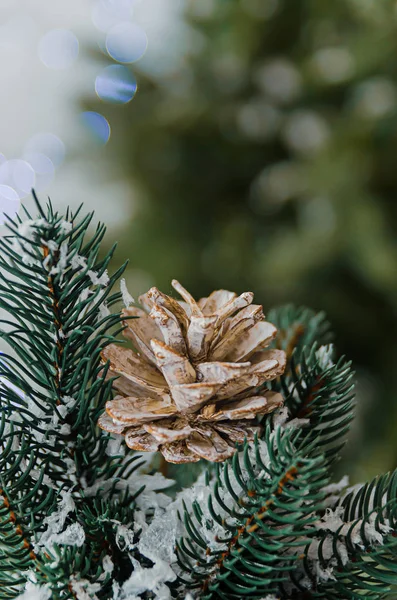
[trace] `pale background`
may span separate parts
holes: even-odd
[[[85,129],[79,117],[82,111],[81,99],[95,94],[94,87],[95,78],[101,67],[98,57],[93,58],[93,49],[103,46],[105,34],[95,27],[91,16],[97,2],[85,0],[0,0],[0,154],[7,159],[21,158],[26,142],[35,134],[49,132],[58,136],[66,146],[65,162],[56,170],[54,179],[42,196],[50,195],[56,207],[62,209],[68,204],[75,208],[83,201],[87,210],[95,209],[98,219],[105,220],[111,230],[131,218],[134,208],[131,199],[131,191],[118,175],[113,165],[107,166],[107,146],[99,147]],[[147,52],[140,61],[140,68],[149,72],[166,71],[177,67],[189,42],[189,37],[180,17],[183,6],[178,0],[139,0],[134,3],[132,20],[145,28],[149,41]],[[78,59],[68,68],[59,70],[49,69],[40,60],[38,50],[40,40],[45,33],[58,28],[71,30],[78,38],[80,47]],[[27,198],[23,201],[29,208],[31,201]]]

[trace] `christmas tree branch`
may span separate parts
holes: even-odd
[[[302,423],[302,444],[311,452],[323,452],[330,464],[337,458],[345,443],[344,436],[348,431],[354,416],[354,374],[350,363],[341,357],[335,364],[333,347],[327,344],[330,338],[329,325],[322,313],[317,314],[307,309],[295,309],[292,305],[272,311],[272,319],[282,327],[282,339],[281,346],[288,346],[290,350],[289,366],[279,380],[273,382],[273,388],[283,394],[288,412],[288,420],[305,419]],[[294,338],[297,344],[292,350],[291,346],[293,336],[288,330],[295,331],[299,326],[303,334],[298,338]]]
[[[305,567],[313,593],[313,597],[326,597],[362,598],[380,598],[391,593],[397,582],[397,540],[396,536],[397,514],[397,472],[376,478],[363,486],[358,486],[347,494],[334,508],[327,511],[317,524],[317,534],[306,550]]]
[[[37,200],[39,218],[18,219],[7,223],[10,234],[0,240],[1,255],[0,306],[9,315],[1,321],[1,336],[11,350],[0,357],[0,452],[2,504],[0,511],[0,563],[4,585],[0,592],[0,598],[16,597],[22,582],[34,576],[34,580],[45,586],[54,585],[54,598],[74,597],[70,581],[77,581],[89,574],[93,586],[99,577],[106,590],[106,573],[98,562],[118,552],[115,533],[117,517],[121,515],[125,522],[132,522],[135,496],[125,484],[122,494],[118,488],[119,478],[139,466],[135,457],[125,460],[120,453],[113,456],[108,452],[109,437],[96,428],[97,419],[111,393],[111,384],[100,354],[122,328],[120,313],[108,310],[122,298],[120,293],[111,292],[124,267],[109,277],[107,269],[115,247],[101,260],[98,256],[105,228],[100,224],[88,242],[86,236],[92,214],[78,221],[77,214],[67,213],[65,219],[58,215],[49,203],[46,212]],[[96,521],[113,519],[114,523],[104,531],[93,528],[88,538],[87,511],[94,511]],[[94,484],[101,498],[101,482],[107,483],[105,504],[96,504],[89,490]],[[70,570],[63,590],[58,585],[61,563]]]
[[[273,432],[269,426],[263,440],[257,440],[253,446],[246,444],[243,451],[218,469],[207,500],[207,506],[193,502],[190,509],[186,505],[184,517],[186,535],[178,545],[180,567],[192,577],[191,585],[200,587],[204,598],[240,598],[245,595],[259,599],[266,593],[275,593],[279,591],[281,583],[288,580],[288,572],[294,570],[296,562],[306,544],[310,543],[310,535],[315,518],[314,513],[321,506],[325,494],[321,491],[327,482],[327,476],[320,457],[309,459],[302,453],[297,452],[296,445],[299,433],[291,428],[284,429],[279,426]]]
[[[295,309],[290,306],[273,313],[273,318],[282,329],[280,347],[289,353],[289,365],[284,375],[272,382],[273,389],[281,392],[286,404],[267,424],[265,438],[255,443],[256,470],[252,471],[249,461],[249,446],[221,469],[217,470],[211,494],[208,500],[207,522],[198,506],[186,507],[184,519],[186,533],[179,545],[179,563],[182,570],[193,572],[193,583],[203,589],[205,598],[231,598],[246,595],[259,599],[265,592],[288,597],[292,589],[300,589],[299,582],[304,576],[301,564],[308,546],[317,532],[316,525],[323,515],[330,497],[327,481],[330,474],[329,468],[343,445],[343,437],[351,422],[354,405],[353,376],[350,364],[342,359],[334,364],[332,346],[317,344],[330,341],[329,326],[324,317],[304,309]],[[205,522],[214,523],[225,530],[223,534],[211,547],[206,544]],[[290,450],[291,463],[285,465],[285,444]],[[257,485],[259,472],[265,479],[259,484],[264,486],[258,495]],[[300,500],[308,513],[298,511]],[[300,499],[296,487],[306,490]],[[216,543],[224,545],[218,551]]]

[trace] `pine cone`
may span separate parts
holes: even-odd
[[[240,296],[225,290],[214,291],[209,297],[196,301],[175,279],[171,284],[185,301],[178,301],[153,288],[139,298],[144,309],[130,307],[123,312],[124,316],[140,318],[126,320],[125,336],[132,341],[137,351],[111,344],[103,353],[103,359],[110,362],[109,377],[119,376],[112,385],[119,395],[106,405],[106,411],[99,420],[99,426],[108,432],[124,434],[127,446],[140,451],[161,451],[167,461],[175,463],[195,462],[203,458],[213,462],[223,461],[235,452],[237,443],[252,438],[260,428],[254,417],[272,412],[283,403],[281,395],[267,390],[256,391],[262,384],[279,376],[285,369],[285,353],[280,350],[263,350],[276,335],[276,328],[264,320],[262,306],[252,304],[254,294],[247,292]]]

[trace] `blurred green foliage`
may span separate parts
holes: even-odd
[[[168,293],[174,276],[198,297],[218,287],[254,291],[267,310],[278,303],[295,302],[326,311],[335,329],[338,349],[353,360],[359,372],[359,423],[351,449],[358,479],[397,466],[397,340],[397,202],[397,3],[390,0],[283,0],[192,0],[185,16],[190,27],[191,49],[176,72],[150,77],[134,65],[140,89],[132,102],[124,107],[90,103],[89,108],[102,111],[110,121],[113,133],[107,156],[131,182],[134,217],[121,233],[119,258],[130,257],[130,286],[134,288],[134,273],[147,273],[150,280]]]

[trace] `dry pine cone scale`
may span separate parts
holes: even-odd
[[[235,452],[236,444],[252,438],[261,429],[254,417],[271,412],[283,404],[282,395],[266,390],[256,391],[262,384],[279,376],[285,370],[285,353],[280,350],[264,350],[277,334],[276,328],[264,319],[262,306],[252,304],[253,295],[250,291],[240,295],[224,290],[218,290],[197,302],[175,279],[171,284],[184,300],[178,301],[154,288],[139,298],[142,308],[130,307],[123,312],[124,317],[139,317],[125,321],[126,329],[124,334],[133,344],[136,351],[113,344],[104,349],[103,360],[109,363],[108,377],[117,377],[112,384],[118,395],[106,404],[106,411],[99,419],[99,426],[108,432],[124,435],[127,447],[142,451],[161,451],[167,461],[176,463],[195,462],[203,458],[212,462],[223,461]]]

